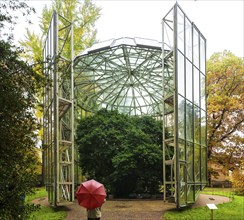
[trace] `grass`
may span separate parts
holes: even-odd
[[[26,197],[26,202],[31,202],[33,200],[39,198],[48,196],[47,195],[47,191],[46,193],[45,187],[38,187],[40,188],[35,188],[35,194],[29,195]]]
[[[204,189],[201,193],[201,194],[216,195],[225,196],[232,199],[234,196],[234,189],[232,188],[208,188],[208,187]]]
[[[217,205],[218,210],[214,210],[214,220],[227,220],[231,219],[236,220],[244,220],[244,196],[233,196],[233,189],[219,188],[207,188],[201,193],[211,195],[219,195],[228,197],[232,199],[232,202]],[[167,220],[207,220],[211,219],[211,214],[210,210],[206,207],[200,207],[196,208],[186,208],[179,211],[175,210],[166,211],[164,218]],[[50,220],[63,220],[67,215],[67,210],[60,208],[55,209],[49,206],[47,207],[42,206],[39,211],[34,212],[31,217],[32,220],[41,220],[45,219]],[[123,211],[121,207],[122,206],[126,208],[126,213],[132,211],[133,213],[140,212],[138,207],[138,211],[135,204],[131,205],[129,201],[120,201],[112,202],[108,201],[105,205],[104,210],[105,212],[107,208],[109,212],[116,212],[116,206],[119,212]],[[26,198],[26,201],[31,201],[37,198],[45,197],[47,196],[45,188],[36,188],[36,194]],[[150,204],[147,204],[147,212],[154,211],[158,211],[156,203],[153,205],[153,209],[148,206]],[[161,206],[161,201],[157,201]],[[133,201],[135,203],[140,203]],[[160,205],[159,208],[160,211]]]
[[[66,210],[62,210],[60,207],[56,208],[49,206],[41,206],[39,210],[34,212],[31,214],[30,219],[35,220],[45,220],[43,219],[52,220],[64,220],[67,215],[67,214]],[[30,202],[35,199],[45,197],[47,196],[47,193],[44,187],[40,187],[42,188],[36,188],[35,192],[37,192],[34,194],[26,197],[26,202]]]
[[[214,188],[207,188],[202,192],[203,194],[216,195],[226,196],[233,199],[230,203],[220,204],[217,205],[218,209],[213,211],[214,220],[227,220],[231,219],[236,220],[243,220],[244,218],[244,197],[242,196],[234,196],[231,189]],[[189,219],[196,220],[194,219],[200,220],[204,220],[211,219],[211,214],[210,210],[206,207],[199,207],[197,208],[188,208],[180,210],[175,210],[167,211],[164,216],[165,220],[191,220]]]
[[[30,218],[30,219],[35,220],[45,220],[43,219],[50,220],[63,220],[67,216],[67,212],[64,210],[59,209],[61,208],[56,209],[52,207],[46,206],[41,206],[40,210],[33,212]]]

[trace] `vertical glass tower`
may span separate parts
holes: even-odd
[[[207,182],[207,164],[206,109],[206,64],[206,40],[194,23],[190,21],[177,3],[163,19],[163,63],[164,67],[163,82],[163,136],[164,134],[163,143],[164,159],[163,163],[164,183],[164,200],[171,199],[176,202],[178,208],[185,206],[196,201],[199,191],[204,188]]]

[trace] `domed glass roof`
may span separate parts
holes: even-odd
[[[96,44],[82,52],[75,58],[74,63],[75,96],[78,106],[87,111],[95,111],[101,108],[116,109],[120,112],[131,115],[157,115],[161,112],[162,92],[162,54],[161,43],[154,40],[139,38],[120,38],[118,39],[113,39]]]

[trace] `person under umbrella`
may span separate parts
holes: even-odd
[[[101,207],[105,201],[106,196],[106,192],[103,184],[100,183],[92,179],[85,182],[81,183],[76,193],[76,196],[78,200],[79,205],[85,207],[87,210],[87,214],[88,220],[100,220],[101,216]]]
[[[101,207],[97,207],[99,208],[89,209],[87,209],[87,220],[100,220],[100,219],[102,215],[101,211]],[[104,199],[104,203],[106,200],[107,199]]]

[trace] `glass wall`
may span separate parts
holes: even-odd
[[[167,136],[164,137],[164,164],[170,164],[174,167],[174,176],[169,180],[164,180],[164,188],[168,189],[170,185],[174,185],[174,196],[177,207],[182,207],[194,202],[197,198],[199,191],[207,184],[207,154],[206,131],[206,103],[205,84],[206,78],[205,74],[206,50],[206,41],[204,37],[195,25],[186,15],[177,3],[163,19],[163,39],[164,51],[163,60],[164,65],[168,66],[169,60],[173,61],[171,72],[172,74],[169,81],[168,72],[164,67],[164,105],[163,109],[164,121],[164,131],[167,135],[168,130],[173,134],[170,141]],[[167,121],[169,114],[166,110],[170,104],[173,110],[170,114],[174,124],[169,128]],[[169,161],[167,154],[169,149],[168,145],[174,152]],[[169,193],[165,192],[164,199],[166,200]],[[167,173],[167,167],[164,165],[164,173]],[[171,141],[171,145],[167,144]]]

